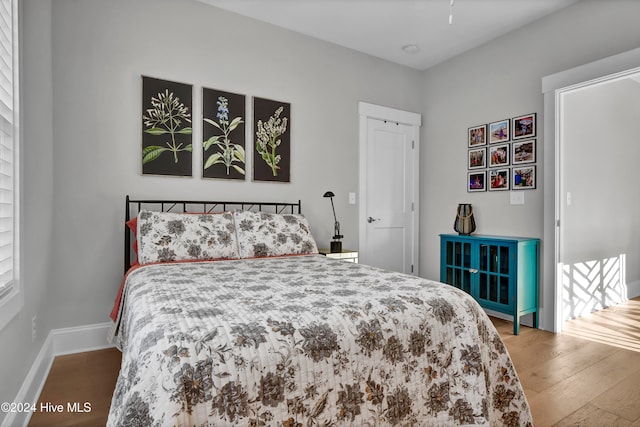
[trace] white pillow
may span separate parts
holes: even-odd
[[[238,245],[233,216],[230,212],[205,214],[157,212],[142,210],[138,213],[137,229],[138,251],[138,259],[140,264],[176,261],[197,260],[238,259]]]
[[[312,254],[319,252],[307,221],[302,215],[290,214],[280,214],[244,211],[235,211],[234,215],[240,258],[247,258],[290,255]]]

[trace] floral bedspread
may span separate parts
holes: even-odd
[[[122,366],[112,400],[108,426],[335,426],[369,426],[532,425],[530,410],[515,371],[499,335],[481,308],[466,294],[453,287],[415,277],[331,259],[318,255],[294,257],[150,265],[132,272],[127,280],[117,343],[123,352]]]

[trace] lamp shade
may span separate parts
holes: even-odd
[[[332,191],[328,191],[324,193],[323,197],[334,197],[335,195]]]

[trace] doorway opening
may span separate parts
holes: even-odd
[[[640,114],[640,49],[543,78],[543,92],[545,96],[545,174],[545,241],[554,243],[554,248],[543,255],[545,283],[552,279],[554,293],[548,286],[543,289],[543,322],[555,332],[561,332],[566,321],[621,302],[640,295],[640,267],[631,261],[640,258],[640,200],[636,197],[637,191],[635,172],[640,154],[636,125]]]

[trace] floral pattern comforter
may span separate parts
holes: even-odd
[[[290,257],[151,265],[139,268],[128,276],[122,305],[117,343],[123,352],[122,366],[112,400],[108,426],[268,426],[297,427],[328,426],[368,426],[533,425],[529,408],[510,358],[494,326],[473,299],[456,288],[416,277],[314,255]]]

